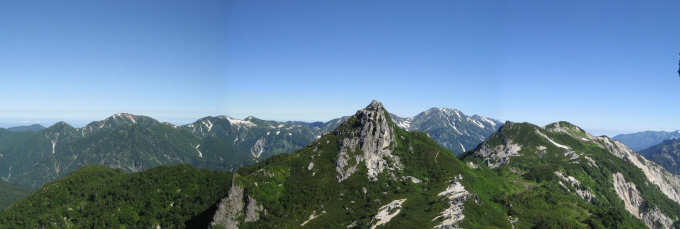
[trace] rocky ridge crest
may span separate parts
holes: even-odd
[[[346,122],[341,125],[333,134],[344,137],[339,139],[338,142],[340,152],[336,159],[337,180],[342,181],[348,178],[352,173],[356,172],[360,163],[364,161],[368,171],[369,180],[377,180],[377,176],[386,169],[392,170],[401,168],[402,166],[397,156],[392,155],[392,151],[396,146],[396,141],[393,127],[389,122],[385,111],[381,103],[374,100],[364,109],[359,111]],[[391,158],[392,163],[390,163],[384,158]]]

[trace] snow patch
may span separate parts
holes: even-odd
[[[491,121],[491,120],[484,117],[479,116],[479,117],[482,121],[490,123],[492,126],[495,125],[495,122]]]
[[[403,129],[408,130],[410,127],[410,123],[411,125],[412,118],[406,118],[404,119],[398,123],[397,122],[397,126],[398,126]]]
[[[581,137],[581,139],[585,141],[590,141],[588,139]]]
[[[208,131],[211,131],[212,126],[213,128],[213,123],[210,123],[212,122],[208,119],[206,119],[207,123],[204,122],[206,121],[202,122],[208,129]]]
[[[466,151],[463,145],[461,144],[463,143],[459,143],[463,150],[463,152],[467,152]]]
[[[567,149],[569,149],[569,147],[559,144],[555,142],[546,135],[539,131],[537,131],[537,133],[545,138],[549,141],[556,146],[560,148]]]
[[[256,126],[255,124],[249,121],[240,120],[231,118],[232,117],[226,116],[226,119],[233,125],[244,126],[249,127]],[[249,119],[251,119],[251,117],[246,118]]]
[[[472,119],[471,121],[476,125],[482,128],[484,128],[484,125],[476,120]]]
[[[202,157],[202,154],[200,150],[199,149],[200,144],[199,144],[195,147],[198,152],[200,157]]]
[[[281,132],[279,131],[277,131],[276,134],[277,135]]]

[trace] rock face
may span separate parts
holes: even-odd
[[[228,229],[235,229],[239,228],[240,220],[241,217],[245,217],[245,222],[254,222],[259,220],[260,213],[263,209],[262,205],[257,205],[257,201],[253,198],[245,194],[243,186],[237,185],[232,181],[232,185],[229,192],[228,196],[222,199],[218,205],[218,208],[213,217],[213,221],[210,225],[211,228],[218,225]],[[233,176],[236,178],[237,174]]]
[[[567,134],[575,138],[579,138],[584,141],[590,142],[600,146],[608,151],[613,155],[633,164],[643,172],[649,181],[659,187],[662,192],[668,197],[676,202],[680,203],[680,176],[672,174],[659,165],[640,156],[640,154],[636,153],[621,142],[613,140],[605,136],[595,137],[591,134],[575,126],[567,126],[558,122],[543,127],[543,129],[553,132],[558,132]],[[586,136],[584,137],[576,134],[574,133],[579,133]],[[593,161],[591,165],[596,165]]]
[[[582,187],[581,183],[572,176],[566,176],[564,175],[560,172],[555,172],[556,175],[561,179],[572,186],[575,190],[577,195],[583,199],[590,203],[591,202],[595,199],[596,199],[596,196],[590,192],[590,191],[583,187]],[[570,191],[570,189],[561,181],[559,181],[559,184],[568,191]]]
[[[513,128],[513,123],[508,122],[501,127],[497,133],[501,138],[503,144],[495,146],[490,146],[489,142],[484,142],[479,150],[474,153],[475,157],[479,157],[484,159],[484,163],[486,163],[489,168],[495,168],[503,164],[507,164],[509,161],[511,156],[519,156],[518,152],[522,149],[519,144],[513,144],[513,139],[509,138],[505,135],[505,131]]]
[[[445,191],[438,194],[438,196],[442,196],[449,200],[447,204],[448,208],[441,212],[439,216],[431,220],[433,221],[438,220],[442,220],[440,224],[437,225],[433,228],[440,229],[448,229],[459,228],[458,223],[462,221],[466,217],[463,215],[464,205],[465,201],[472,196],[464,187],[459,181],[464,178],[460,175],[453,179],[450,184]]]
[[[620,173],[615,173],[613,176],[613,183],[616,192],[624,202],[626,210],[627,210],[634,216],[644,221],[646,225],[653,229],[660,228],[673,228],[673,221],[663,214],[658,208],[645,212],[642,211],[642,206],[645,201],[640,195],[634,183],[626,182],[626,181],[624,176]]]
[[[630,149],[619,141],[614,141],[606,137],[597,137],[597,142],[607,149],[614,155],[632,163],[637,167],[642,170],[649,181],[658,186],[665,195],[676,202],[680,203],[680,176],[672,174],[659,165],[644,158]]]
[[[210,225],[219,225],[224,227],[228,229],[237,229],[239,224],[238,217],[242,214],[242,210],[244,207],[243,197],[244,191],[243,187],[239,186],[232,185],[232,186],[227,197],[221,200],[221,201],[218,205],[218,209],[213,217],[213,221]]]
[[[353,173],[357,171],[357,166],[363,161],[367,165],[369,179],[373,180],[377,180],[377,176],[386,169],[397,169],[401,167],[398,157],[392,155],[392,151],[396,146],[396,142],[393,127],[389,125],[386,114],[381,103],[374,100],[371,104],[364,109],[357,112],[350,120],[356,119],[356,122],[345,122],[341,126],[334,134],[345,137],[338,139],[340,151],[336,159],[337,180],[342,181],[346,179]],[[391,158],[393,163],[389,164],[385,158]],[[357,154],[359,148],[363,154]]]
[[[634,217],[641,218],[640,209],[643,203],[644,203],[644,199],[640,196],[639,192],[636,187],[634,183],[627,182],[622,174],[617,172],[613,174],[613,183],[616,192],[619,196],[624,202],[626,210],[628,210]]]
[[[378,226],[388,223],[391,219],[399,214],[401,206],[406,200],[407,199],[397,199],[399,200],[395,200],[390,203],[386,205],[381,207],[373,218],[370,224],[372,224],[371,229],[373,229],[377,227]]]

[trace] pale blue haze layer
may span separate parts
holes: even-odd
[[[135,1],[92,2],[88,1],[2,1],[0,11],[0,121],[80,120],[84,122],[103,119],[115,113],[124,112],[150,116],[163,121],[185,124],[205,116],[222,114],[242,119],[249,116],[272,120],[324,121],[351,114],[377,98],[391,112],[403,117],[411,117],[432,107],[447,107],[492,118],[543,125],[560,120],[568,121],[596,134],[612,135],[649,130],[680,130],[679,114],[680,80],[677,75],[680,39],[680,1],[637,2],[627,1],[431,1],[424,3],[412,1],[208,1],[195,2]]]

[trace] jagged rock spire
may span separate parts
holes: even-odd
[[[333,134],[345,137],[339,139],[340,152],[337,157],[336,163],[337,179],[341,181],[347,178],[356,171],[359,162],[365,161],[367,166],[369,179],[376,180],[378,175],[387,168],[399,168],[401,165],[397,157],[391,154],[396,145],[394,130],[388,121],[386,113],[381,103],[374,99],[366,108],[357,112],[350,120],[356,120],[343,123]],[[363,155],[356,155],[352,158],[347,152],[354,153],[358,147],[363,151]],[[391,166],[383,157],[389,157],[395,159]],[[349,163],[352,159],[356,160],[356,163]]]

